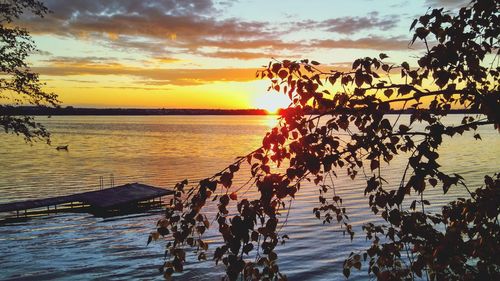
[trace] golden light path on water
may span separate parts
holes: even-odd
[[[194,182],[217,172],[235,159],[260,146],[262,137],[276,122],[271,116],[81,116],[42,118],[53,134],[53,146],[69,144],[69,152],[57,151],[52,147],[41,144],[30,146],[22,143],[19,138],[2,135],[0,146],[0,203],[53,196],[98,189],[99,177],[104,176],[106,186],[112,174],[116,185],[131,182],[139,182],[168,188],[186,177]],[[147,237],[162,213],[145,216],[135,215],[112,219],[99,219],[86,214],[60,214],[16,224],[0,227],[0,279],[75,280],[99,279],[114,280],[132,279],[163,280],[157,269],[163,262],[164,243],[154,243],[146,246]],[[324,225],[314,217],[312,210],[318,203],[317,187],[305,184],[293,204],[287,225],[283,230],[291,239],[283,246],[279,246],[280,268],[293,280],[342,280],[342,263],[351,251],[359,250],[368,245],[359,229],[362,224],[374,220],[367,207],[367,198],[363,197],[362,176],[356,181],[349,180],[344,171],[338,171],[339,178],[335,180],[336,190],[343,198],[353,224],[358,232],[353,241],[338,232],[339,228],[336,224]],[[477,142],[469,133],[445,141],[439,152],[444,171],[462,173],[472,190],[481,185],[484,175],[496,173],[500,164],[500,139],[497,132],[491,128],[480,129],[482,140]],[[191,256],[178,280],[219,280],[224,269],[210,261],[198,263]],[[428,189],[427,196],[436,208],[452,198],[465,195],[465,188],[457,187],[451,189],[448,196],[443,196],[440,188]],[[392,187],[397,185],[405,165],[404,157],[397,157],[382,171]],[[214,250],[220,239],[212,228],[205,239],[211,241],[210,249]],[[361,272],[353,271],[350,280],[368,280],[365,264]],[[448,124],[459,124],[463,116],[455,115],[445,119]],[[242,172],[235,183],[242,183],[248,179],[248,174]],[[208,206],[207,211],[213,215],[215,206]],[[251,197],[257,195],[251,190],[245,194]]]

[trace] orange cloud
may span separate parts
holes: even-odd
[[[112,62],[103,62],[99,63],[92,60],[85,61],[82,57],[72,63],[66,57],[65,59],[55,60],[50,64],[46,66],[34,67],[34,71],[46,76],[71,76],[94,75],[124,75],[133,76],[155,82],[158,85],[194,85],[205,84],[220,81],[234,81],[239,82],[255,80],[255,76],[256,68],[236,68],[214,69],[177,69],[155,68],[148,68],[124,65],[120,63]]]
[[[170,57],[154,57],[154,59],[156,62],[165,63],[174,63],[182,61],[182,60],[176,58]]]

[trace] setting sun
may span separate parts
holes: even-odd
[[[289,107],[287,106],[291,103],[288,97],[281,93],[269,92],[270,93],[265,93],[255,98],[253,105],[255,108],[264,109],[269,113],[272,114],[276,114],[279,109]]]

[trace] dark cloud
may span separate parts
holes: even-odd
[[[234,19],[217,20],[214,16],[217,12],[210,0],[195,0],[141,1],[135,0],[113,1],[89,1],[73,0],[69,2],[65,0],[49,0],[46,5],[54,12],[43,20],[35,17],[27,19],[26,23],[31,31],[38,33],[47,33],[65,36],[102,35],[107,36],[111,39],[117,39],[121,36],[139,36],[162,39],[173,39],[166,42],[175,45],[175,40],[181,42],[188,42],[200,37],[217,38],[249,38],[269,34],[266,30],[267,22],[251,22]]]
[[[35,49],[34,54],[42,56],[51,56],[54,54],[48,51],[40,50],[36,50]]]
[[[260,49],[279,50],[283,51],[286,50],[294,52],[309,51],[316,49],[360,49],[383,50],[408,50],[410,41],[402,37],[390,37],[388,38],[376,36],[369,36],[358,39],[319,39],[307,41],[293,42],[285,42],[277,39],[275,40],[262,40],[240,41],[204,41],[202,44],[206,46],[216,47],[224,49],[240,50],[243,49]],[[423,48],[417,43],[411,48],[416,49]]]
[[[236,40],[226,41],[216,41],[206,40],[199,43],[204,46],[217,47],[217,48],[233,50],[252,49],[263,49],[298,52],[299,51],[309,51],[320,48],[335,49],[335,48],[352,49],[394,50],[407,50],[408,48],[409,40],[402,37],[390,37],[388,38],[376,36],[369,36],[358,39],[320,39],[307,41],[293,42],[287,42],[277,39],[240,41]],[[413,48],[421,48],[421,46],[414,45]]]
[[[270,23],[253,21],[244,21],[233,18],[220,20],[216,15],[220,13],[210,0],[197,0],[139,1],[135,0],[115,1],[81,1],[51,0],[46,3],[54,13],[42,19],[33,17],[25,20],[24,24],[34,33],[41,34],[49,34],[77,38],[87,38],[109,47],[126,51],[136,51],[148,53],[152,56],[173,56],[179,53],[190,53],[203,54],[198,49],[204,47],[203,42],[223,42],[257,40],[261,40],[279,35],[268,29]],[[218,6],[227,4],[219,3]]]
[[[344,34],[354,34],[360,31],[372,29],[379,30],[388,30],[396,26],[399,21],[399,17],[396,15],[392,15],[380,18],[378,12],[373,12],[363,17],[350,17],[334,18],[322,21],[315,21],[311,20],[297,23],[295,25],[300,28],[309,29],[319,29]]]
[[[425,0],[425,5],[430,7],[433,8],[439,8],[443,7],[445,8],[452,9],[465,6],[471,2],[471,0]]]
[[[149,13],[152,9],[164,14],[177,16],[199,14],[207,15],[217,12],[212,1],[213,0],[164,0],[160,1],[156,0],[73,0],[69,1],[65,0],[46,0],[44,2],[47,7],[53,11],[55,16],[61,19],[65,19],[76,18],[82,15],[100,15],[107,16],[119,14],[126,15]]]
[[[172,56],[177,53],[172,50],[178,48],[180,49],[176,50],[181,52],[186,51],[186,44],[177,41],[173,42],[164,39],[154,38],[149,38],[129,36],[120,36],[116,38],[112,38],[108,40],[100,40],[103,44],[111,48],[116,49],[120,49],[129,52],[138,52],[149,53],[153,56]],[[102,37],[97,37],[96,40],[102,39]]]
[[[260,49],[283,50],[293,50],[302,47],[301,43],[290,42],[286,42],[276,38],[260,39],[251,40],[253,39],[245,40],[201,40],[196,43],[202,46],[215,47],[222,49],[230,49],[234,50],[249,49]]]
[[[332,40],[334,39],[318,40],[311,41],[311,45],[317,48],[335,48],[358,49],[369,49],[382,51],[391,50],[408,50],[410,41],[406,39],[399,37],[384,38],[382,37],[372,36],[370,37],[362,38],[354,40],[348,39]],[[411,47],[414,49],[422,48],[418,44]]]
[[[221,12],[220,8],[231,4],[226,1],[215,2],[211,0],[165,0],[161,1],[145,0],[47,0],[46,4],[54,12],[43,19],[34,17],[25,19],[24,24],[33,32],[39,34],[48,34],[78,38],[87,38],[114,49],[119,49],[129,52],[142,52],[149,53],[151,57],[163,57],[174,58],[178,54],[193,54],[209,57],[243,59],[267,58],[278,53],[300,53],[317,48],[336,48],[390,50],[405,50],[408,44],[398,37],[386,38],[369,36],[361,39],[345,39],[317,40],[296,42],[284,41],[282,36],[299,28],[317,29],[350,35],[363,30],[389,30],[398,23],[399,18],[395,16],[382,17],[377,13],[371,13],[363,17],[353,17],[335,18],[322,21],[305,21],[291,24],[286,28],[264,21],[246,21],[235,18],[222,19],[218,16]],[[206,47],[213,48],[207,51]]]
[[[443,5],[456,5],[460,4],[469,3],[472,1],[470,0],[426,0],[427,5],[428,4]]]

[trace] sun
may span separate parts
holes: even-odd
[[[275,114],[278,110],[283,108],[287,108],[290,103],[290,101],[288,97],[281,93],[276,93],[270,92],[272,93],[266,93],[257,95],[254,100],[253,105],[256,108],[266,110],[270,114]]]

